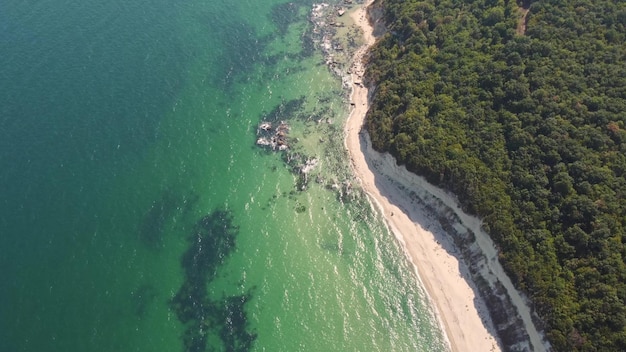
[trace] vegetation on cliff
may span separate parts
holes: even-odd
[[[558,351],[609,351],[626,350],[626,252],[624,232],[626,216],[626,3],[613,0],[545,0],[529,3],[500,0],[384,0],[384,17],[388,30],[371,52],[366,78],[377,86],[366,124],[375,149],[390,152],[409,169],[457,195],[464,209],[484,219],[485,227],[499,247],[501,261],[517,286],[531,298],[553,348]]]

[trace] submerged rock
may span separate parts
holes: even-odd
[[[245,307],[253,295],[251,289],[240,295],[224,296],[220,298],[213,298],[208,289],[210,283],[216,279],[219,268],[223,265],[235,249],[236,240],[240,229],[235,225],[232,212],[224,209],[218,209],[198,220],[191,234],[188,238],[189,246],[181,258],[184,280],[178,291],[169,302],[170,307],[184,327],[182,338],[184,352],[196,352],[214,350],[217,343],[222,351],[250,351],[257,336],[251,329]],[[213,337],[209,342],[209,336]]]
[[[319,161],[317,158],[309,158],[311,159],[307,159],[304,165],[302,165],[300,169],[300,173],[305,174],[307,174],[316,167]]]
[[[268,147],[275,151],[283,151],[288,149],[289,145],[287,139],[287,135],[289,130],[289,126],[283,121],[274,129],[271,122],[263,121],[259,126],[257,130],[257,136],[259,137],[256,142],[257,145],[264,147]]]

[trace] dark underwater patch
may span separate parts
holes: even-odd
[[[296,2],[288,2],[286,3],[278,4],[272,7],[270,15],[270,18],[277,28],[280,35],[283,36],[287,33],[289,26],[294,23],[299,22],[304,20],[304,16],[299,15],[300,7],[303,5]]]
[[[271,111],[263,115],[262,120],[266,121],[275,122],[297,118],[302,114],[304,105],[306,101],[306,97],[304,96],[299,97],[299,98],[286,101],[283,101],[278,105]]]
[[[181,195],[176,193],[170,189],[166,189],[162,193],[159,199],[155,200],[151,203],[150,209],[144,215],[139,230],[139,238],[142,244],[151,250],[158,250],[162,248],[166,227],[176,216],[180,219],[179,223],[187,223],[188,218],[193,214],[194,209],[200,198],[198,194],[191,192],[185,195]]]
[[[131,293],[132,298],[131,299],[132,305],[134,312],[137,317],[142,318],[145,316],[147,311],[155,300],[157,296],[157,292],[154,286],[151,284],[144,283]]]
[[[150,249],[155,250],[160,249],[163,245],[163,234],[165,226],[168,220],[172,218],[178,209],[181,200],[172,191],[166,190],[161,194],[161,198],[153,201],[150,208],[146,213],[143,218],[139,232],[139,238],[144,245]]]
[[[196,223],[192,235],[188,237],[189,247],[182,257],[181,262],[184,272],[185,279],[179,290],[169,304],[185,327],[183,338],[184,352],[198,352],[211,350],[208,345],[208,339],[221,341],[221,350],[230,351],[249,351],[257,335],[249,330],[248,319],[245,310],[245,304],[251,299],[251,290],[242,295],[231,296],[216,300],[210,298],[208,294],[208,286],[214,279],[220,267],[231,254],[235,248],[235,244],[239,229],[234,225],[232,212],[225,210],[217,210],[203,217]]]

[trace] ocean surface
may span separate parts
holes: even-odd
[[[0,352],[225,351],[444,351],[446,345],[414,271],[398,244],[351,178],[341,130],[349,109],[340,78],[330,72],[316,46],[309,16],[314,2],[306,0],[121,1],[3,0],[0,4],[0,267],[3,273],[0,288]],[[256,146],[260,122],[287,123],[289,151],[274,151]]]

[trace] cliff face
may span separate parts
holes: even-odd
[[[367,132],[362,132],[361,143],[368,165],[378,177],[382,177],[396,189],[394,196],[383,195],[392,200],[399,194],[410,199],[412,206],[421,208],[445,230],[438,241],[444,242],[444,248],[455,256],[468,269],[470,285],[478,296],[485,301],[491,320],[483,322],[491,326],[505,351],[546,351],[550,349],[536,323],[538,319],[530,307],[526,298],[515,289],[510,279],[505,273],[498,260],[498,253],[492,241],[482,228],[480,220],[465,213],[461,210],[455,197],[447,192],[428,183],[425,179],[410,172],[403,166],[398,166],[395,159],[390,154],[378,152],[372,149],[371,141]]]
[[[498,260],[495,247],[490,239],[485,236],[484,232],[480,228],[478,231],[480,238],[461,219],[449,206],[439,199],[432,199],[432,203],[426,206],[439,216],[439,221],[459,250],[460,258],[467,266],[479,295],[485,300],[491,318],[504,350],[515,351],[540,351],[544,350],[542,334],[535,325],[539,319],[532,311],[529,301],[513,287],[510,279],[504,272]]]

